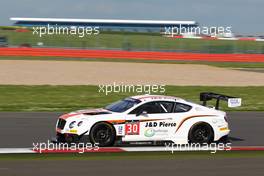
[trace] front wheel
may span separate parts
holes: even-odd
[[[90,142],[94,144],[96,144],[96,143],[101,147],[112,146],[114,144],[116,136],[114,127],[111,124],[103,122],[102,122],[95,124],[92,128],[90,132]]]
[[[190,130],[189,135],[189,142],[192,143],[197,143],[201,144],[206,143],[208,144],[212,142],[213,141],[214,133],[212,128],[209,124],[205,123],[197,123],[199,124],[195,124]]]

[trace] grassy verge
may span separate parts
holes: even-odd
[[[169,64],[193,64],[206,65],[218,67],[229,68],[240,68],[259,69],[264,69],[264,63],[255,63],[227,62],[215,62],[195,61],[169,61],[163,60],[165,61],[151,60],[127,59],[125,58],[123,59],[113,59],[93,58],[74,58],[54,57],[38,57],[12,56],[0,56],[0,60],[27,60],[36,61],[40,60],[49,61],[87,61],[94,62],[98,61],[103,62],[119,62],[138,63],[150,63]]]
[[[103,93],[98,93],[99,89],[98,86],[24,86],[2,85],[0,87],[0,111],[40,111],[56,111],[60,112],[88,108],[96,108],[105,106],[105,105],[131,95],[135,95],[135,93],[111,93],[107,96]],[[241,97],[243,99],[243,103],[242,107],[231,109],[227,108],[226,103],[222,103],[221,106],[223,110],[232,111],[264,111],[264,87],[224,87],[190,86],[166,86],[166,95],[171,95],[181,97],[195,102],[199,102],[199,93],[205,91],[211,91],[224,94]]]
[[[138,159],[142,160],[155,159],[159,160],[166,159],[203,159],[226,158],[260,158],[264,157],[264,151],[248,151],[244,152],[238,151],[219,151],[214,154],[207,152],[174,152],[173,154],[169,152],[140,152],[118,153],[96,153],[74,154],[4,154],[0,155],[0,160],[22,160],[20,161],[27,160],[103,160],[134,159]]]

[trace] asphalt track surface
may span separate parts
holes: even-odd
[[[251,175],[258,176],[263,176],[264,170],[264,157],[232,157],[228,158],[214,157],[188,158],[178,157],[172,157],[172,159],[161,159],[157,158],[147,159],[127,159],[125,158],[105,160],[101,159],[89,160],[6,160],[0,160],[0,175],[6,176],[13,175],[28,176],[65,175],[63,176],[82,175],[110,176],[123,175],[129,176],[142,175],[160,176],[171,175],[183,175],[224,176],[232,176],[236,175],[245,176]],[[51,138],[55,133],[55,125],[57,118],[61,113],[0,113],[0,134],[1,142],[0,148],[7,147],[31,147],[32,142],[44,142]],[[263,126],[264,116],[264,112],[234,112],[228,114],[232,132],[230,136],[234,145],[264,145],[264,140],[262,137],[264,130]]]
[[[250,176],[248,175],[257,176],[263,176],[264,168],[263,169],[264,158],[231,158],[225,159],[221,158],[207,159],[209,158],[201,159],[184,159],[172,159],[162,160],[158,159],[150,160],[146,159],[140,160],[127,160],[123,159],[115,160],[85,160],[87,161],[76,160],[72,161],[68,160],[65,161],[61,160],[46,160],[42,161],[38,160],[30,161],[0,161],[0,175],[7,176],[11,175],[28,176],[37,176],[58,175],[71,176],[75,175],[104,176],[117,176],[121,175],[132,176],[138,175],[151,176],[163,176],[168,175],[172,176],[177,175],[177,176],[182,175],[187,176],[191,175],[216,176]]]
[[[54,137],[55,137],[55,126],[58,116],[63,113],[37,112],[20,112],[16,113],[12,112],[2,112],[0,115],[1,124],[0,122],[0,148],[17,148],[32,147],[33,143],[42,142],[46,142]],[[264,146],[264,140],[263,136],[264,132],[264,112],[229,112],[228,117],[231,131],[230,138],[231,143],[232,141],[232,146]]]

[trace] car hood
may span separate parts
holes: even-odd
[[[100,115],[105,114],[109,114],[113,113],[107,110],[102,108],[97,108],[99,109],[91,109],[79,110],[74,113],[88,115]]]
[[[70,119],[77,117],[81,117],[82,115],[89,116],[104,115],[108,114],[112,114],[112,112],[102,108],[98,109],[90,109],[80,110],[73,112],[68,113],[60,116],[59,118],[62,119],[66,120],[72,118]]]

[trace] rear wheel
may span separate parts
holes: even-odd
[[[100,145],[98,146],[104,147],[108,146],[112,146],[114,144],[116,136],[114,127],[111,124],[103,122],[102,122],[95,124],[92,128],[90,132],[90,139],[91,143],[95,144],[96,143]]]
[[[209,124],[205,123],[197,123],[199,124],[195,124],[190,130],[189,135],[189,139],[190,143],[200,143],[198,144],[208,143],[208,144],[212,142],[213,141],[214,133],[212,128]]]

